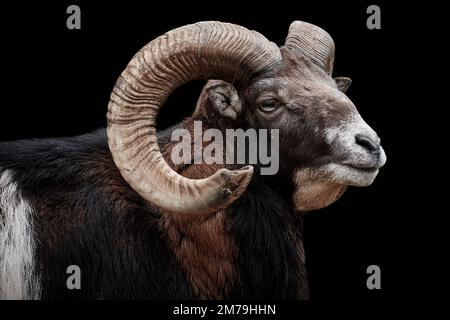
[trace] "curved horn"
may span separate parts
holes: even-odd
[[[332,74],[334,59],[335,48],[333,39],[331,37],[326,31],[312,24],[300,21],[295,21],[290,25],[287,38],[284,45],[288,48],[298,52],[308,58],[323,69],[328,75]]]
[[[212,212],[229,205],[243,193],[252,177],[253,167],[245,167],[241,170],[231,171],[223,168],[207,179],[188,179],[173,171],[162,156],[158,144],[155,123],[159,109],[174,89],[191,80],[216,78],[231,82],[245,83],[251,76],[268,70],[281,60],[281,54],[278,47],[258,33],[236,25],[217,22],[202,22],[175,29],[157,38],[148,44],[136,54],[119,78],[113,90],[108,107],[108,142],[115,162],[122,175],[132,188],[145,199],[166,210],[183,213],[201,213]]]

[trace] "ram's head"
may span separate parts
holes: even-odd
[[[248,166],[238,170],[221,169],[206,179],[196,180],[185,178],[173,171],[161,156],[156,135],[155,120],[161,106],[174,89],[192,79],[222,79],[208,83],[203,92],[215,112],[232,121],[236,127],[279,129],[280,147],[280,171],[290,177],[297,184],[293,198],[298,210],[311,210],[326,206],[336,200],[348,186],[366,186],[371,184],[386,160],[377,135],[363,120],[353,104],[344,93],[351,83],[349,78],[332,78],[334,43],[329,34],[314,25],[297,21],[291,25],[285,45],[279,48],[258,33],[235,25],[216,22],[203,22],[178,28],[156,39],[139,51],[122,74],[113,90],[108,115],[108,138],[113,157],[124,178],[144,198],[165,209],[176,212],[193,213],[212,212],[229,205],[244,192],[253,175],[253,168]]]

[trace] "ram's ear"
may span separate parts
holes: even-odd
[[[335,81],[339,90],[342,92],[346,92],[347,90],[350,86],[352,82],[352,81],[350,78],[346,77],[338,77],[334,78]]]
[[[209,82],[205,89],[206,93],[214,108],[218,112],[223,116],[228,118],[235,119],[239,116],[242,110],[242,104],[238,94],[234,86],[226,82],[222,81],[214,80]]]

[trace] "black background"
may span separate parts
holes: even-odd
[[[117,78],[133,55],[143,46],[157,36],[175,27],[203,20],[217,20],[239,24],[258,31],[277,44],[282,45],[292,20],[303,20],[316,24],[329,32],[336,42],[335,76],[350,76],[354,82],[347,93],[365,119],[380,135],[388,160],[374,184],[367,188],[351,188],[338,202],[323,210],[309,213],[305,218],[305,243],[312,298],[419,298],[448,296],[449,279],[447,223],[443,220],[448,212],[439,206],[444,201],[446,157],[439,151],[446,147],[433,139],[442,135],[445,128],[435,123],[440,114],[435,111],[436,92],[424,87],[438,81],[421,75],[430,68],[439,68],[439,62],[428,57],[428,46],[433,46],[433,33],[424,31],[424,18],[433,18],[429,12],[441,10],[435,7],[410,11],[411,4],[400,4],[396,7],[380,1],[362,1],[358,4],[339,1],[327,3],[316,1],[276,1],[269,4],[226,1],[197,2],[149,1],[138,2],[128,1],[118,4],[76,0],[51,3],[24,3],[2,5],[1,48],[2,53],[0,125],[0,141],[75,135],[88,132],[106,125],[106,110],[111,90]],[[194,82],[176,90],[160,118],[161,128],[177,121],[192,113],[202,82]],[[66,9],[71,3],[81,6],[82,30],[67,30],[66,25]],[[382,30],[369,30],[366,26],[366,7],[377,3],[381,8]],[[367,290],[366,285],[366,267],[372,264],[380,265],[382,290]]]

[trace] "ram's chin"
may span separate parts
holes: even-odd
[[[346,190],[347,186],[327,183],[319,183],[315,183],[303,184],[297,186],[293,196],[293,202],[296,210],[303,212],[317,210],[328,206],[338,200]]]
[[[378,169],[372,169],[356,167],[343,164],[334,163],[330,163],[317,168],[305,168],[298,170],[294,176],[295,190],[293,197],[293,202],[296,209],[303,212],[320,209],[328,206],[338,200],[349,186],[359,186],[357,187],[369,186],[374,180],[378,173]]]

